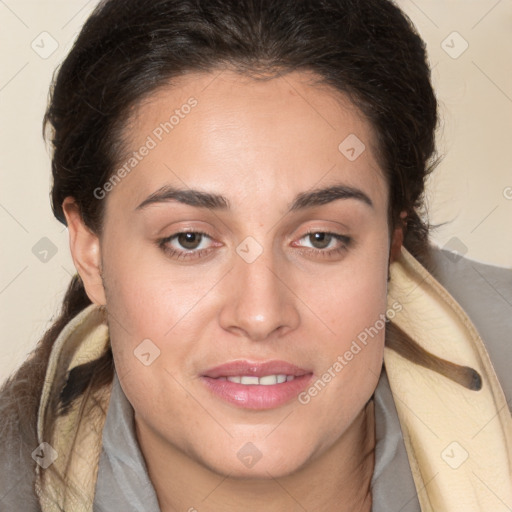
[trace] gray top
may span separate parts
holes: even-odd
[[[137,442],[134,427],[134,416],[133,409],[121,387],[115,371],[111,396],[105,424],[103,431],[103,449],[101,454],[94,505],[94,512],[124,511],[129,512],[159,512],[160,510],[154,488],[149,478],[144,459]]]
[[[512,364],[512,341],[509,336],[512,331],[512,271],[480,264],[443,251],[434,251],[434,275],[463,307],[483,337],[508,401],[512,401],[512,373],[509,369]],[[101,455],[94,510],[98,512],[121,510],[128,512],[160,512],[155,490],[149,478],[144,460],[136,439],[133,420],[133,409],[123,392],[116,374],[103,434],[103,450]],[[383,369],[374,395],[376,430],[375,466],[372,481],[373,512],[421,512],[392,395],[386,374]]]

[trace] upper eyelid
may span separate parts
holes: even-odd
[[[353,243],[353,239],[351,236],[327,231],[317,231],[313,230],[301,236],[298,240],[301,240],[311,234],[316,233],[323,233],[327,234],[331,236],[338,242],[344,245],[347,247]],[[314,251],[329,252],[329,250],[320,249],[314,248],[306,248]],[[333,250],[335,249],[330,249]]]

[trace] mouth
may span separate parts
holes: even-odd
[[[260,377],[242,375],[244,376],[239,376],[219,377],[218,380],[227,380],[227,381],[244,385],[270,385],[281,384],[292,380],[296,377],[292,375],[281,374],[275,375],[267,375]]]
[[[293,400],[310,382],[313,376],[311,371],[283,361],[252,362],[248,361],[235,361],[208,369],[200,378],[212,393],[223,401],[241,408],[259,410],[277,408]]]

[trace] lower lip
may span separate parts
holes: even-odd
[[[241,408],[259,410],[278,408],[298,396],[298,394],[306,388],[312,379],[312,374],[308,374],[299,377],[295,377],[293,380],[279,384],[271,385],[246,385],[235,383],[225,380],[216,379],[204,376],[201,379],[215,395],[228,402]]]

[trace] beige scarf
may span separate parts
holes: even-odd
[[[389,305],[399,303],[403,308],[392,320],[422,347],[443,359],[474,368],[482,376],[482,390],[471,391],[428,369],[410,362],[389,348],[385,348],[385,365],[398,414],[422,512],[498,512],[512,510],[512,419],[503,393],[483,343],[466,314],[442,286],[403,247],[401,259],[391,264],[391,276],[388,298]],[[74,401],[67,415],[60,417],[56,415],[60,393],[66,381],[67,372],[76,366],[96,359],[104,353],[110,341],[103,311],[92,304],[69,322],[56,341],[50,357],[38,415],[38,440],[51,446],[57,457],[46,469],[37,465],[36,489],[43,512],[92,512],[102,442],[101,438],[112,384],[95,393],[87,393]]]

